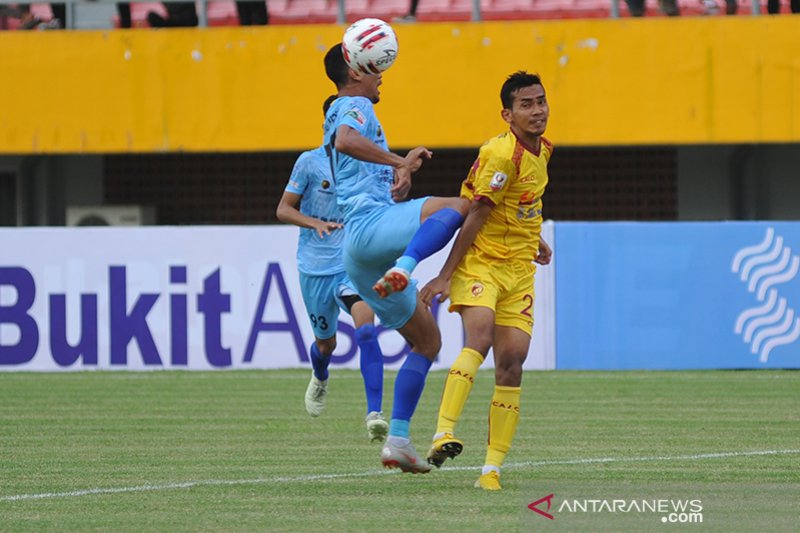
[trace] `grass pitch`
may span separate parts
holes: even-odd
[[[800,371],[651,372],[527,372],[524,379],[520,425],[502,477],[504,491],[489,494],[471,487],[484,460],[488,407],[493,385],[492,371],[480,372],[456,434],[466,442],[464,454],[428,475],[408,475],[380,468],[380,446],[368,443],[363,421],[365,404],[360,376],[356,371],[332,371],[327,411],[318,420],[307,417],[302,402],[309,372],[283,371],[63,373],[59,374],[0,373],[0,530],[7,531],[530,531],[525,508],[550,482],[655,484],[680,483],[793,486],[800,484]],[[445,372],[432,372],[412,425],[412,439],[423,454],[433,431]],[[394,373],[386,373],[384,412],[390,413]]]

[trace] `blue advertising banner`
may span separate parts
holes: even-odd
[[[689,369],[800,368],[800,222],[712,222],[702,223],[556,223],[556,344],[558,369]]]

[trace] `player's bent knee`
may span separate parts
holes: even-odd
[[[412,344],[412,350],[416,353],[422,355],[431,360],[435,359],[441,349],[441,341],[440,337],[435,339],[425,340]]]
[[[329,339],[316,339],[316,344],[321,356],[327,357],[331,355],[334,351],[337,345],[335,336]]]
[[[441,349],[442,344],[441,339],[441,335],[437,327],[431,329],[427,328],[423,330],[412,339],[408,339],[413,351],[431,360],[435,359]]]
[[[495,376],[497,385],[516,387],[520,386],[523,372],[522,363],[524,360],[507,361],[499,360],[496,356],[495,361]]]

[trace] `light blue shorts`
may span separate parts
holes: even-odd
[[[357,294],[356,290],[345,271],[333,275],[317,276],[300,273],[299,278],[302,295],[315,337],[323,340],[335,336],[338,325],[338,317],[340,309],[345,312],[349,312],[342,299],[343,297]]]
[[[380,319],[383,326],[390,329],[397,329],[405,325],[414,313],[417,303],[416,281],[412,280],[404,291],[381,298],[372,290],[373,286],[403,253],[420,225],[422,206],[428,198],[424,197],[370,211],[361,216],[355,216],[347,223],[344,250],[344,266],[360,297],[366,301]]]

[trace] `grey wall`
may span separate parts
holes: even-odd
[[[750,220],[800,220],[800,145],[742,145],[717,147],[701,146],[678,147],[678,211],[680,220],[727,220],[731,219]]]
[[[677,158],[678,220],[800,220],[800,145],[732,145],[728,146],[677,146]],[[17,218],[19,225],[64,225],[67,206],[100,205],[104,202],[104,155],[57,155],[53,156],[0,156],[0,171],[17,173],[17,191],[11,191],[6,187],[0,189],[0,195],[16,194]],[[7,205],[8,198],[4,198],[0,205]],[[452,168],[442,172],[453,173]]]
[[[0,156],[0,170],[17,174],[15,194],[17,198],[17,218],[20,225],[30,226],[61,225],[65,223],[66,206],[71,205],[97,205],[103,203],[103,155],[82,156],[74,155],[63,155],[49,156],[37,155],[35,156]]]

